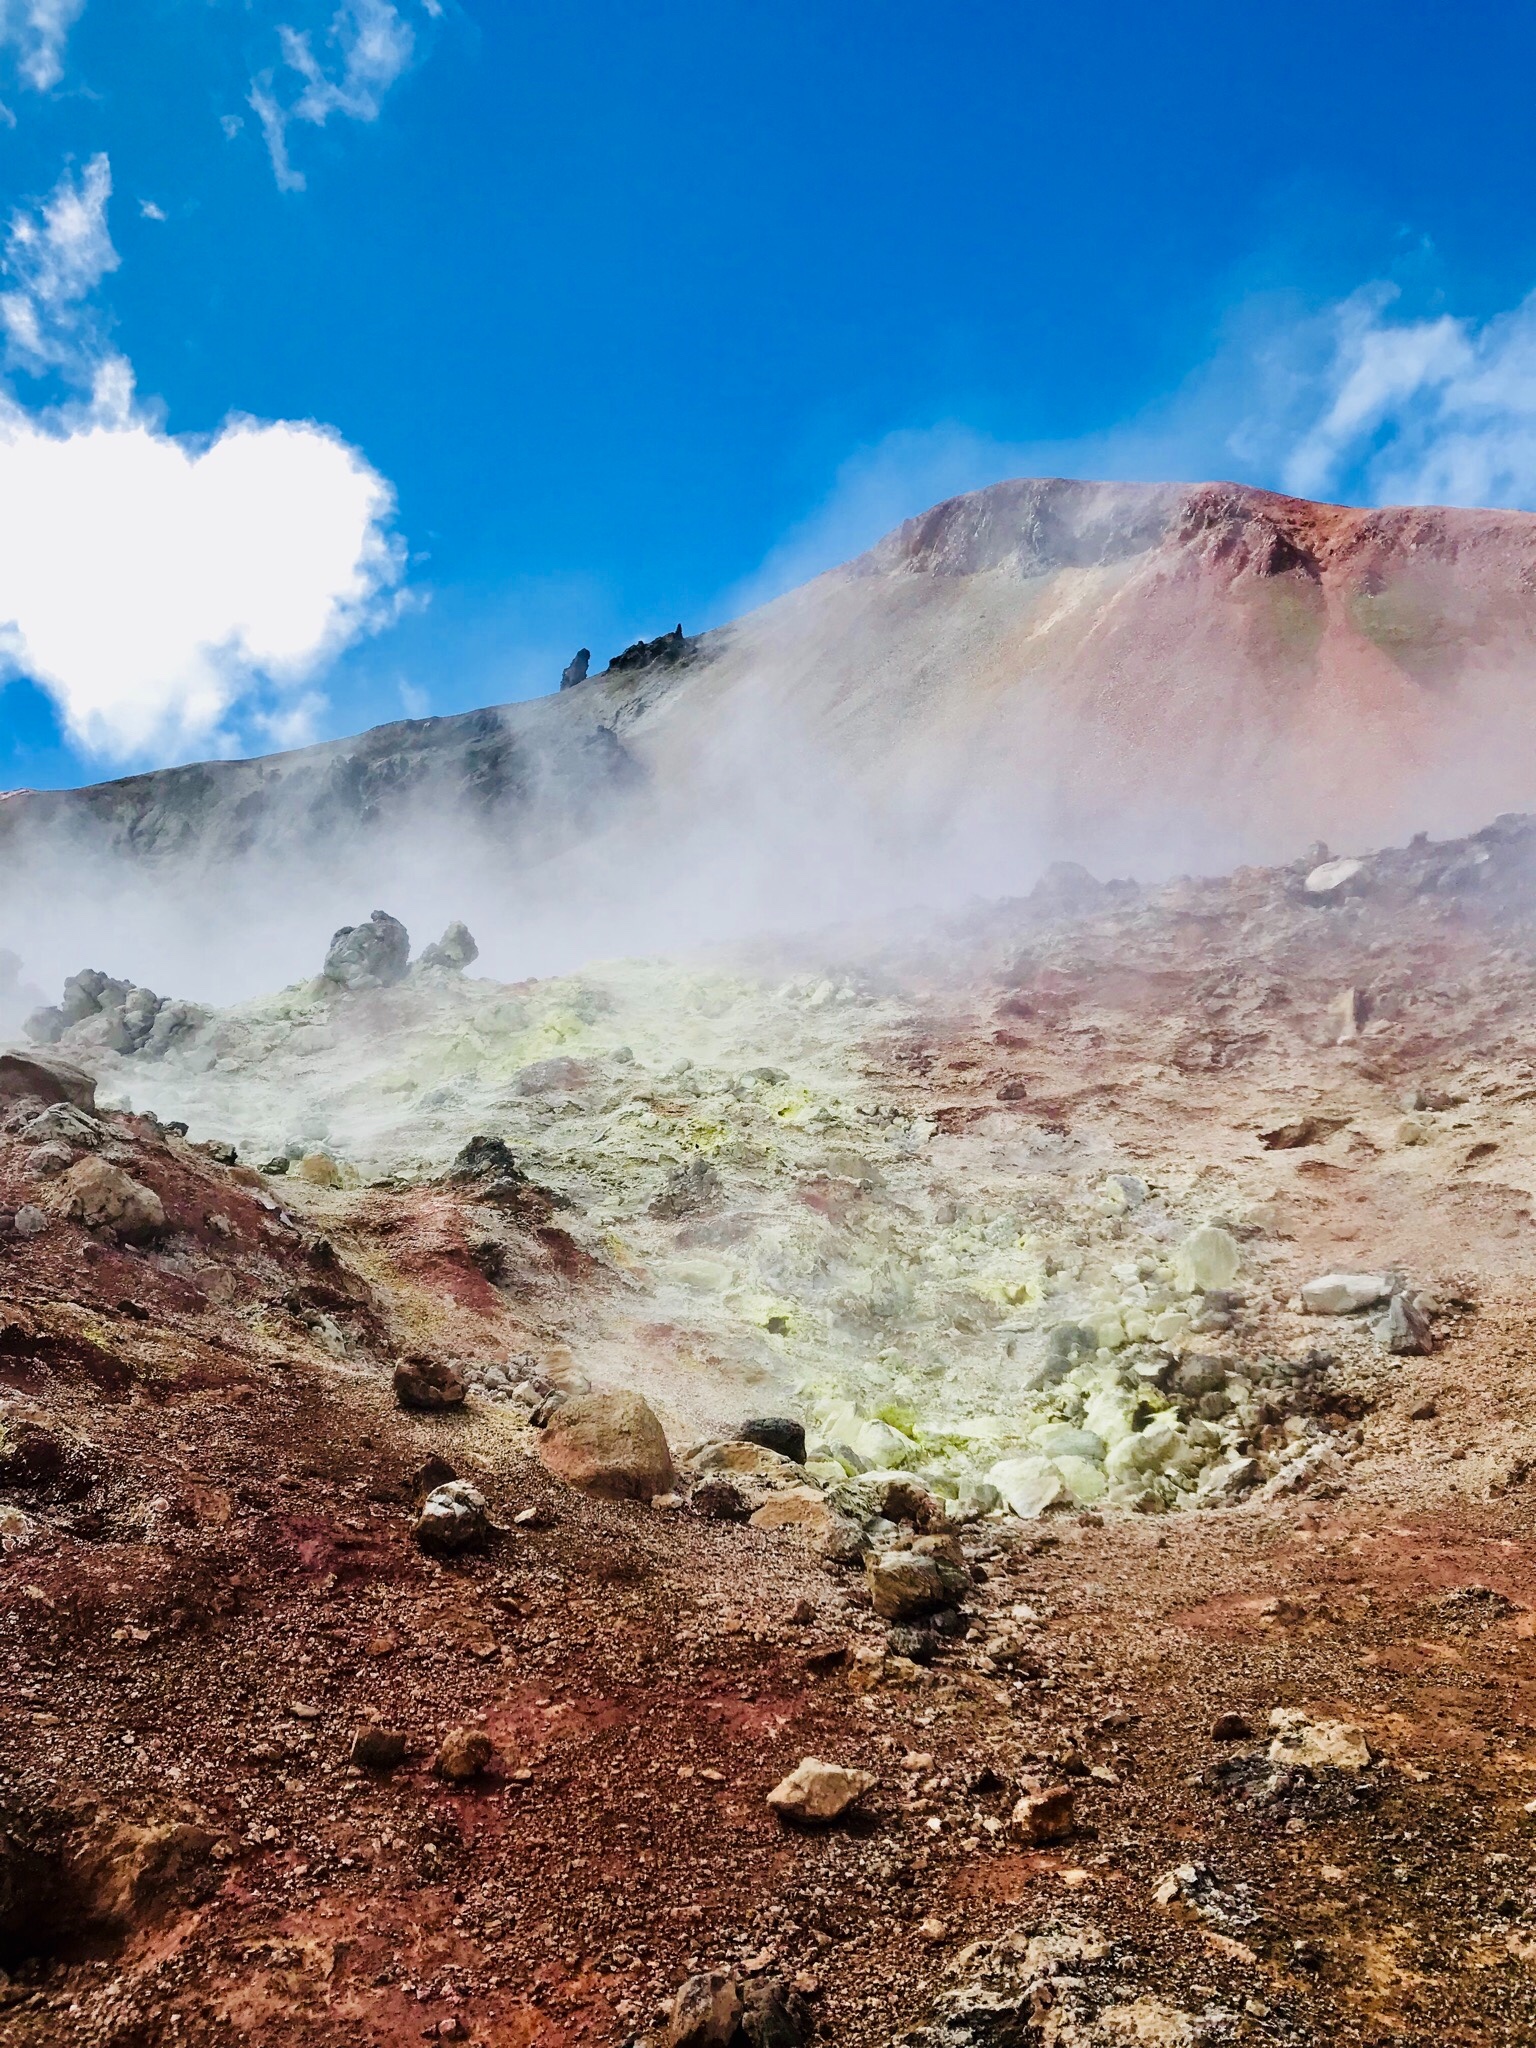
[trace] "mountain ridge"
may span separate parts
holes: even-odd
[[[922,664],[925,621],[912,615],[911,588],[928,587],[952,610],[955,585],[1028,594],[1054,579],[1063,603],[1022,635],[1004,630],[972,677],[940,694],[951,708],[969,680],[996,702],[996,655],[1015,657],[1000,694],[1017,698],[1064,671],[1077,677],[1082,708],[1145,688],[1149,642],[1165,664],[1181,657],[1261,673],[1271,693],[1321,685],[1322,706],[1366,725],[1389,710],[1422,721],[1500,641],[1517,658],[1536,653],[1526,601],[1536,589],[1536,515],[1429,507],[1341,508],[1228,483],[1132,485],[1020,478],[950,499],[901,524],[864,554],[734,622],[695,637],[687,663],[611,668],[550,696],[425,719],[404,719],[286,753],[152,770],[67,791],[11,792],[0,805],[0,851],[35,833],[85,835],[116,856],[168,859],[208,844],[226,853],[254,849],[267,829],[307,840],[396,821],[413,800],[461,804],[499,833],[559,817],[579,832],[611,800],[667,776],[654,733],[685,700],[708,704],[732,648],[780,668],[777,629],[810,609],[826,637],[867,642],[864,665]],[[824,645],[805,648],[790,690],[803,717],[807,690],[823,693],[815,722],[837,730],[839,682]],[[837,619],[832,597],[880,589],[884,616]],[[1108,584],[1084,619],[1082,579]],[[1127,637],[1140,644],[1127,673]]]

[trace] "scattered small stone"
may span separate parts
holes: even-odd
[[[1308,1115],[1292,1122],[1273,1127],[1259,1133],[1259,1142],[1265,1150],[1283,1150],[1308,1148],[1325,1142],[1347,1126],[1348,1118]]]
[[[48,1228],[48,1217],[44,1210],[34,1204],[23,1204],[15,1213],[12,1226],[15,1235],[24,1239],[30,1239],[43,1233]]]
[[[425,1411],[440,1411],[463,1405],[466,1397],[466,1382],[456,1366],[424,1357],[413,1357],[397,1364],[392,1378],[396,1400],[402,1408]]]
[[[875,1787],[876,1779],[868,1772],[827,1763],[809,1756],[767,1794],[767,1804],[785,1820],[803,1824],[827,1824],[842,1818]]]
[[[450,1782],[466,1782],[485,1772],[495,1752],[489,1735],[479,1728],[460,1727],[449,1731],[440,1744],[433,1761],[432,1769],[436,1775]]]

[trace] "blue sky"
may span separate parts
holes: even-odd
[[[0,620],[13,678],[0,692],[0,787],[67,783],[202,754],[248,750],[546,690],[578,643],[602,661],[635,634],[710,623],[855,549],[933,498],[1007,474],[1229,475],[1318,495],[1536,504],[1536,163],[1529,112],[1536,14],[1516,4],[1295,7],[832,4],[622,6],[562,0],[0,0],[0,217],[7,218],[5,436],[0,456]]]

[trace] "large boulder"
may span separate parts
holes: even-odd
[[[66,1102],[87,1113],[95,1109],[95,1082],[92,1076],[62,1058],[41,1052],[11,1050],[0,1053],[0,1103],[36,1098],[46,1104]]]
[[[323,977],[351,991],[392,985],[404,979],[409,965],[410,944],[407,929],[397,918],[376,909],[364,925],[340,928],[332,938],[323,969]]]
[[[647,1500],[672,1492],[675,1478],[670,1450],[660,1422],[644,1398],[631,1391],[585,1394],[564,1402],[551,1416],[539,1439],[539,1456],[548,1470],[568,1483],[602,1498]]]
[[[93,1156],[81,1160],[59,1179],[57,1201],[63,1215],[92,1229],[112,1229],[125,1241],[152,1238],[167,1229],[167,1215],[158,1193],[131,1178],[126,1172],[102,1158]]]

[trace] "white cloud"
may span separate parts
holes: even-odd
[[[343,0],[325,35],[335,57],[330,69],[315,53],[310,33],[285,25],[278,30],[285,69],[303,82],[300,91],[285,104],[277,92],[274,71],[265,71],[252,81],[248,102],[261,123],[276,180],[281,190],[304,190],[304,174],[293,167],[288,148],[288,125],[297,120],[321,127],[334,115],[369,122],[377,118],[385,95],[408,65],[415,49],[414,31],[391,0]],[[427,13],[440,12],[428,0]]]
[[[171,436],[135,402],[129,362],[106,347],[87,294],[117,263],[104,218],[111,173],[100,157],[78,179],[67,172],[40,210],[14,215],[6,247],[13,289],[0,296],[0,313],[14,360],[31,370],[55,369],[92,393],[88,401],[40,417],[0,394],[0,658],[10,673],[28,675],[52,695],[73,741],[112,760],[233,743],[226,721],[238,709],[271,739],[290,745],[312,733],[323,701],[304,688],[339,649],[389,616],[404,553],[388,531],[395,504],[389,484],[334,432],[313,422],[233,420],[204,442]]]
[[[232,421],[203,448],[180,441],[141,417],[43,423],[12,407],[0,420],[0,642],[14,670],[32,677],[53,695],[72,739],[91,752],[120,760],[215,741],[230,708],[266,687],[282,699],[309,680],[331,655],[379,620],[381,600],[399,576],[398,554],[384,531],[394,506],[388,485],[339,437],[312,423]]]
[[[141,217],[156,222],[166,222],[167,214],[159,204],[152,200],[143,199],[139,203],[139,209]]]
[[[0,0],[0,45],[14,51],[17,71],[27,84],[41,93],[56,85],[63,74],[64,51],[70,29],[84,10],[85,0]]]
[[[1376,503],[1430,502],[1517,507],[1536,507],[1536,293],[1514,309],[1480,322],[1448,315],[1421,319],[1393,317],[1397,293],[1379,285],[1357,292],[1325,316],[1332,343],[1321,370],[1305,386],[1316,412],[1284,457],[1280,476],[1286,488],[1312,496],[1343,487]]]

